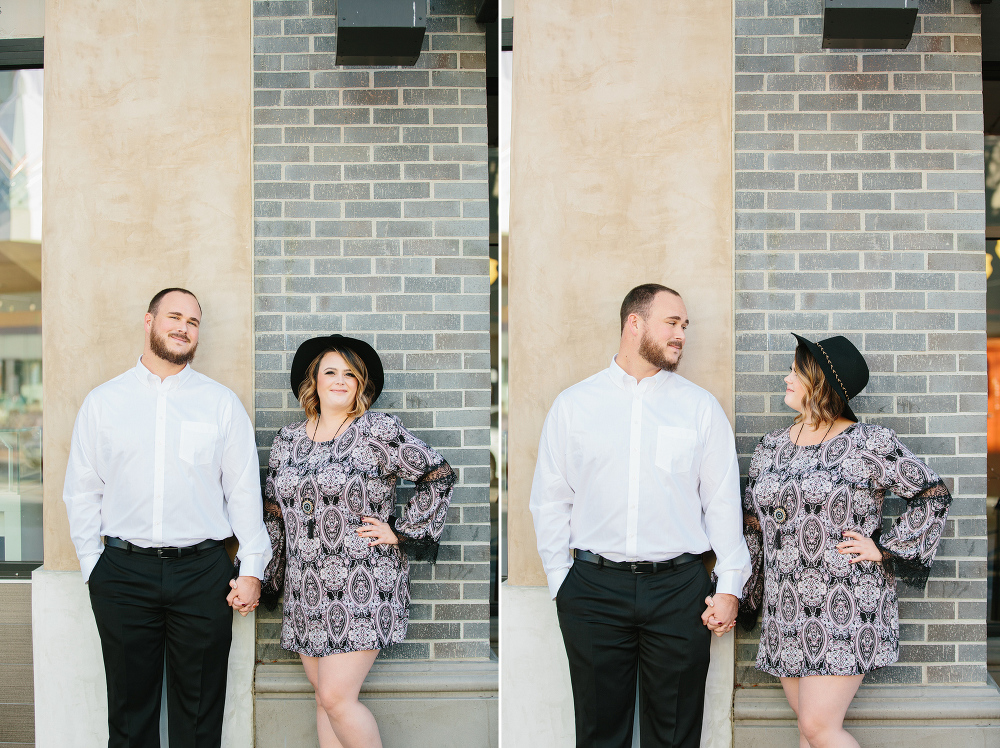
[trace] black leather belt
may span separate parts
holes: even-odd
[[[224,545],[224,541],[220,540],[209,539],[195,545],[186,547],[140,547],[116,537],[105,537],[105,545],[111,547],[125,550],[130,553],[136,553],[142,555],[157,556],[161,558],[178,558],[193,555],[203,551]]]
[[[684,553],[670,560],[659,562],[640,561],[636,562],[614,562],[594,553],[583,550],[575,549],[571,552],[577,560],[603,567],[628,571],[635,573],[655,573],[677,569],[690,563],[701,560],[701,556],[688,553]]]

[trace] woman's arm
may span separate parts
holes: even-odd
[[[439,543],[443,532],[456,475],[443,456],[407,431],[395,417],[384,415],[395,420],[400,435],[390,444],[393,466],[398,476],[416,483],[413,495],[399,518],[391,517],[391,529],[398,539],[400,548],[415,560],[436,561]]]
[[[894,433],[884,428],[891,436],[891,450],[884,456],[885,472],[884,487],[907,501],[907,507],[890,530],[880,536],[876,533],[872,539],[882,555],[882,563],[887,570],[911,586],[922,587],[926,584],[936,551],[944,533],[947,514],[952,498],[945,484],[937,474],[900,442]]]
[[[286,558],[285,549],[285,529],[282,511],[275,490],[275,477],[279,462],[275,448],[281,436],[279,432],[272,446],[267,475],[263,488],[263,508],[264,522],[272,547],[272,557],[265,569],[262,583],[260,600],[270,611],[275,609],[283,594]]]
[[[751,574],[744,586],[737,620],[744,629],[749,631],[756,625],[762,604],[764,581],[763,558],[763,536],[762,529],[753,504],[753,476],[748,481],[743,500],[743,533],[751,558]]]

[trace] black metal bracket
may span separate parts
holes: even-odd
[[[911,40],[918,11],[918,0],[824,0],[823,31],[822,48],[827,49],[905,49]]]
[[[339,0],[337,22],[336,65],[388,66],[411,66],[415,64],[422,48],[427,24],[427,0]]]

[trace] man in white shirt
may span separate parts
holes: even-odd
[[[557,609],[568,657],[575,704],[577,746],[581,748],[627,748],[631,747],[637,680],[640,688],[640,734],[643,747],[699,747],[712,630],[721,635],[733,626],[743,585],[750,573],[750,556],[743,538],[738,464],[732,428],[713,395],[674,373],[680,360],[688,323],[686,307],[676,291],[654,283],[634,288],[621,304],[621,348],[609,367],[558,395],[543,426],[530,500],[539,551]],[[700,555],[711,550],[717,554],[715,603],[706,610],[713,587]]]
[[[231,605],[244,615],[256,607],[264,568],[272,554],[263,520],[258,461],[252,423],[234,392],[189,368],[197,347],[202,308],[190,290],[171,288],[154,295],[145,318],[145,347],[136,367],[89,392],[76,418],[64,488],[71,531],[101,639],[107,679],[110,748],[159,746],[159,718],[164,661],[167,669],[168,730],[171,748],[220,746],[232,628]],[[235,533],[240,545],[238,578],[223,543]]]

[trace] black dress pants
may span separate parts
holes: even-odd
[[[711,582],[703,564],[694,561],[673,570],[647,574],[603,567],[577,560],[560,588],[556,600],[559,621],[568,657],[575,706],[576,744],[577,748],[631,748],[637,681],[640,694],[640,741],[642,748],[699,748],[712,633],[701,622],[705,598],[711,591]]]
[[[109,748],[160,748],[159,723],[164,661],[166,665],[168,728],[170,748],[219,748],[221,741],[229,653],[232,635],[232,611],[226,601],[234,566],[222,546],[187,557],[163,559],[106,546],[89,580],[90,597],[102,645],[107,681],[109,720]]]

